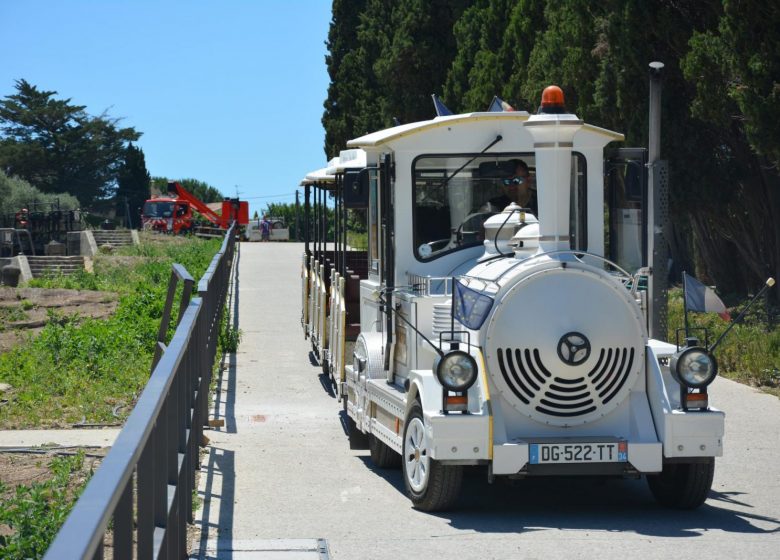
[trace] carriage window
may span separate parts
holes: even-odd
[[[538,205],[536,193],[535,158],[532,153],[483,156],[426,156],[416,159],[413,165],[413,219],[415,252],[418,259],[426,261],[463,248],[482,244],[484,240],[483,222],[494,214],[500,212],[512,201],[538,215]],[[574,153],[572,169],[571,228],[572,248],[585,249],[585,158]]]
[[[368,248],[369,252],[368,256],[370,269],[373,274],[379,275],[380,271],[380,255],[379,232],[380,228],[379,219],[379,205],[377,185],[377,175],[375,170],[369,170],[369,196],[368,219],[369,234],[368,235],[369,246]]]

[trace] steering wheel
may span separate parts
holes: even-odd
[[[460,243],[463,234],[464,228],[470,221],[480,217],[484,216],[479,225],[479,228],[482,228],[485,221],[491,216],[495,214],[495,212],[487,211],[478,211],[470,214],[465,217],[458,226],[453,232],[456,236],[456,240]],[[466,230],[469,231],[473,231],[478,233],[478,228],[473,230]]]

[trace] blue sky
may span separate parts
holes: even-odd
[[[154,0],[0,0],[0,98],[14,93],[14,81],[22,78],[44,90],[55,90],[96,116],[104,111],[143,133],[140,142],[151,175],[175,178],[193,178],[207,182],[229,196],[235,196],[237,186],[241,197],[250,201],[250,211],[262,211],[268,201],[293,202],[295,189],[305,172],[325,166],[324,135],[321,120],[329,80],[324,60],[331,5],[329,0]]]

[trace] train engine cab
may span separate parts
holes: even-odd
[[[715,456],[721,456],[725,415],[705,402],[695,406],[685,395],[705,391],[715,374],[714,361],[705,351],[682,363],[675,346],[648,336],[649,300],[639,286],[649,267],[628,271],[605,257],[619,241],[605,238],[605,147],[623,135],[585,123],[564,109],[562,92],[547,88],[539,115],[518,111],[450,115],[379,131],[350,141],[347,146],[364,150],[370,164],[356,178],[366,195],[367,273],[360,281],[360,332],[340,378],[334,380],[348,416],[351,445],[367,444],[378,467],[401,466],[408,495],[416,508],[428,511],[444,510],[456,504],[465,465],[483,465],[489,478],[570,475],[646,477],[656,500],[669,507],[694,508],[704,502],[712,482]]]

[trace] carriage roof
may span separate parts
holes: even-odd
[[[349,149],[341,151],[339,157],[332,159],[327,168],[327,172],[333,175],[353,169],[363,169],[369,165],[369,161],[368,154],[362,149]]]
[[[338,158],[333,158],[328,162],[328,166],[307,173],[300,183],[301,186],[316,184],[322,185],[327,184],[335,183],[335,175],[329,171],[330,167],[334,165]]]

